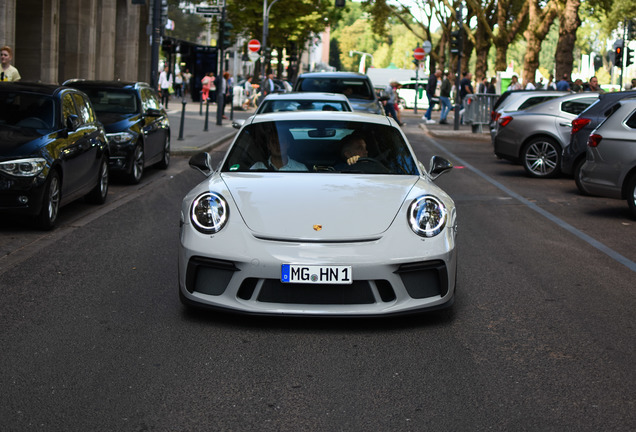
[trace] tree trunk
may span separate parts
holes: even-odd
[[[559,38],[557,44],[555,56],[555,76],[559,78],[566,74],[569,78],[572,72],[574,59],[573,53],[576,40],[576,32],[581,23],[578,13],[581,4],[580,0],[566,0],[565,6],[559,18],[560,23],[559,32]]]
[[[488,57],[488,53],[491,45],[491,42],[486,33],[481,26],[478,26],[475,36],[476,41],[475,46],[476,61],[475,68],[475,76],[476,82],[481,82],[486,76],[488,65],[487,61]]]
[[[524,34],[527,44],[526,53],[524,57],[524,64],[522,76],[524,83],[529,81],[534,82],[535,75],[539,65],[539,54],[542,43],[549,31],[550,27],[554,20],[557,14],[557,6],[555,0],[550,0],[542,11],[537,0],[529,0],[529,21],[528,26]]]

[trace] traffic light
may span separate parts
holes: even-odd
[[[458,54],[461,50],[461,33],[460,29],[455,31],[451,32],[450,47],[450,52],[453,54]]]
[[[222,49],[227,49],[232,45],[231,40],[231,32],[233,28],[232,24],[226,21],[221,21],[219,25],[219,41],[218,46]]]
[[[636,55],[636,50],[628,48],[625,49],[626,56],[625,65],[626,67],[629,66],[634,63]]]
[[[623,64],[623,45],[615,47],[615,57],[614,66],[620,68],[622,68]]]
[[[345,0],[335,0],[335,7],[345,7]]]

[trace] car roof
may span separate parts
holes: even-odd
[[[314,78],[318,77],[331,78],[357,78],[370,79],[367,75],[357,72],[307,72],[299,75],[298,78]]]
[[[47,95],[54,95],[65,89],[66,87],[53,84],[36,83],[20,81],[21,82],[7,82],[0,84],[0,88],[4,91],[13,91],[24,92],[37,93]]]
[[[359,112],[331,111],[294,111],[292,112],[282,112],[257,114],[252,116],[246,120],[245,124],[259,123],[263,122],[280,121],[310,121],[314,120],[337,121],[350,121],[377,124],[392,125],[397,127],[397,123],[389,117],[375,114]]]
[[[338,93],[316,92],[297,92],[277,93],[272,93],[266,96],[262,101],[273,100],[327,100],[344,101],[348,102],[348,98],[343,94]]]
[[[579,116],[595,116],[607,110],[608,107],[613,104],[622,99],[636,97],[636,90],[629,90],[631,91],[613,92],[603,93],[601,94],[597,103],[591,105],[585,110]]]
[[[122,89],[134,89],[140,87],[150,87],[147,83],[143,82],[123,81],[95,80],[74,79],[64,81],[64,85],[68,86],[77,87],[90,87],[92,88],[97,87],[101,88]]]

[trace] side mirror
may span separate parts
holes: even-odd
[[[207,152],[203,152],[194,155],[190,158],[189,163],[190,167],[194,168],[202,173],[207,176],[212,173],[212,166],[211,157]]]
[[[232,122],[232,127],[236,129],[240,129],[243,125],[245,122],[245,120],[243,119],[237,119]]]
[[[73,114],[72,114],[67,117],[66,122],[66,129],[69,131],[75,131],[80,125],[80,121],[78,116]]]
[[[146,112],[145,114],[148,116],[153,117],[158,117],[162,115],[162,114],[161,110],[153,108],[149,108]]]
[[[438,156],[433,156],[430,161],[430,167],[428,173],[433,181],[441,175],[453,169],[453,164],[445,158]]]

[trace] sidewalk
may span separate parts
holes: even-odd
[[[182,101],[173,98],[169,104],[168,114],[171,128],[171,154],[177,156],[189,156],[201,152],[206,152],[232,138],[238,130],[232,128],[230,108],[226,106],[225,114],[228,119],[222,119],[222,125],[216,125],[216,104],[210,104],[208,108],[208,130],[204,132],[206,113],[206,104],[201,107],[199,103],[186,98],[183,134],[183,140],[178,139],[179,135],[183,105]],[[417,125],[428,134],[434,137],[447,138],[459,138],[484,141],[490,141],[490,136],[487,124],[482,127],[482,133],[473,133],[471,125],[460,125],[459,130],[454,130],[454,118],[451,112],[447,118],[449,125],[439,125],[439,111],[434,111],[432,117],[437,122],[433,124],[428,124],[421,118],[426,110],[418,110],[418,114],[414,114],[412,110],[403,110],[401,119],[409,125]],[[245,119],[254,113],[254,107],[246,111],[240,110],[234,110],[233,119]]]
[[[454,129],[454,112],[450,112],[447,118],[448,124],[445,125],[439,124],[439,119],[440,111],[433,111],[432,118],[436,122],[429,124],[421,118],[427,110],[418,110],[418,114],[414,114],[412,110],[406,110],[402,111],[402,121],[409,125],[417,123],[420,128],[433,137],[448,138],[459,138],[483,141],[490,141],[491,139],[488,125],[482,125],[482,132],[473,133],[472,129],[472,125],[466,124],[460,124],[458,130]]]
[[[226,141],[234,137],[238,130],[232,127],[230,108],[226,105],[225,114],[228,119],[222,119],[222,125],[216,125],[217,113],[217,105],[211,102],[208,107],[208,130],[204,131],[206,115],[206,104],[201,105],[187,97],[185,106],[183,136],[183,140],[178,140],[179,136],[183,106],[182,100],[173,98],[169,103],[168,115],[171,129],[171,154],[177,156],[182,155],[189,156],[201,152],[206,152]],[[246,119],[255,111],[251,107],[248,111],[234,110],[232,119]]]

